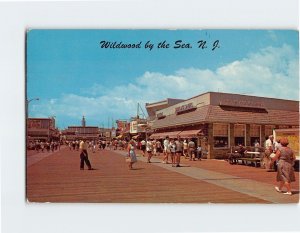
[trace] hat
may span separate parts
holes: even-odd
[[[285,137],[284,137],[280,139],[280,144],[285,147],[289,144],[289,142],[287,138]]]

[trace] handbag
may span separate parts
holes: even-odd
[[[126,157],[125,161],[127,162],[131,162],[131,157]]]

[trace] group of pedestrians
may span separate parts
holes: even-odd
[[[29,143],[29,148],[32,149],[36,150],[38,152],[42,152],[42,153],[46,151],[47,152],[53,152],[57,150],[60,150],[61,143],[58,141],[42,141],[38,140]]]
[[[276,142],[273,142],[273,136],[269,136],[265,143],[265,156],[266,158],[265,165],[271,167],[276,163],[277,165],[277,171],[276,180],[280,184],[274,187],[276,191],[287,195],[292,195],[291,188],[291,182],[295,182],[295,176],[293,167],[296,159],[293,151],[288,146],[289,143],[287,138],[282,138]],[[141,141],[141,148],[144,157],[147,153],[147,162],[150,163],[155,150],[156,154],[158,151],[164,153],[163,163],[168,164],[170,157],[171,161],[172,167],[180,167],[180,158],[187,153],[190,160],[193,160],[193,154],[195,154],[196,149],[195,142],[188,140],[187,147],[185,145],[186,142],[179,137],[175,140],[167,136],[162,145],[155,140]],[[85,138],[79,142],[80,158],[80,169],[84,170],[84,163],[86,164],[89,170],[93,170],[90,162],[88,158],[88,149],[89,145]],[[130,170],[133,170],[133,164],[137,162],[136,152],[137,144],[134,140],[130,140],[126,145],[126,161]],[[283,190],[284,186],[286,189],[285,193]]]
[[[196,143],[191,139],[186,139],[184,140],[179,137],[175,139],[167,137],[161,142],[160,140],[150,140],[152,139],[144,140],[140,141],[140,147],[142,151],[142,154],[144,157],[147,156],[147,162],[151,164],[151,158],[154,156],[159,156],[162,152],[164,156],[162,162],[166,164],[171,163],[173,167],[180,167],[180,162],[181,156],[183,156],[191,161],[195,161],[196,159],[201,160],[202,150],[201,146],[196,147]]]

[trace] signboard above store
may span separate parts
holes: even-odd
[[[182,105],[176,108],[175,107],[175,112],[176,114],[180,114],[190,111],[194,110],[197,108],[192,104],[194,103],[187,103],[189,104]]]
[[[263,102],[254,101],[250,100],[249,100],[231,99],[224,99],[218,104],[221,106],[226,106],[243,107],[260,108],[265,108]]]
[[[163,112],[159,113],[156,115],[158,119],[161,119],[167,117],[162,113]]]

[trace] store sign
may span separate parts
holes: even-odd
[[[158,119],[161,119],[167,117],[162,113],[163,112],[159,113],[156,115]]]
[[[138,133],[138,124],[137,126],[138,122],[136,121],[131,121],[130,124],[130,133],[134,133],[132,134],[137,133]]]
[[[250,100],[246,100],[230,99],[225,99],[221,101],[220,100],[220,105],[226,106],[243,107],[261,108],[264,108],[264,106],[263,102],[254,101]]]
[[[175,108],[175,113],[178,114],[188,111],[196,109],[196,107],[194,107],[193,103],[188,103],[190,104],[186,104],[179,107]]]
[[[48,119],[28,119],[27,124],[28,122],[28,128],[31,129],[48,129],[50,125],[50,120]]]
[[[118,121],[116,121],[117,125],[117,129],[121,130],[119,131],[124,131],[126,129],[127,121],[116,120]]]
[[[116,137],[116,130],[114,129],[112,129],[111,134],[111,135],[112,138]]]

